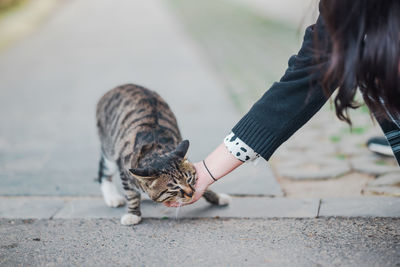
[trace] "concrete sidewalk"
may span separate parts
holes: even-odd
[[[223,87],[193,43],[181,30],[181,26],[167,10],[163,1],[120,1],[118,5],[106,0],[65,1],[43,26],[26,39],[0,55],[0,115],[0,195],[52,195],[77,196],[100,195],[100,190],[93,180],[97,173],[99,150],[94,117],[96,103],[104,92],[118,85],[129,82],[141,84],[156,91],[166,99],[176,114],[184,137],[190,139],[189,160],[199,161],[214,149],[240,118]],[[216,190],[239,195],[255,195],[282,196],[282,191],[265,162],[255,167],[249,165],[242,168],[216,185]]]
[[[179,208],[169,208],[149,200],[143,200],[141,206],[143,219],[182,219],[205,218],[309,218],[334,217],[348,217],[355,218],[359,217],[400,218],[400,198],[386,197],[327,198],[323,199],[313,198],[280,198],[258,197],[233,197],[229,206],[220,207],[211,205],[202,199],[192,205]],[[102,197],[0,197],[0,218],[17,219],[74,219],[81,218],[85,219],[120,218],[125,212],[125,207],[111,208],[106,206]]]
[[[104,0],[63,1],[56,13],[36,32],[0,55],[0,230],[0,266],[69,266],[73,265],[94,266],[210,266],[245,266],[375,265],[394,265],[399,263],[400,200],[396,198],[371,197],[349,198],[315,198],[307,199],[283,198],[283,193],[267,164],[247,165],[215,185],[216,190],[234,195],[232,204],[227,207],[213,207],[203,201],[177,210],[147,201],[143,202],[144,222],[134,227],[124,227],[119,224],[119,218],[125,208],[114,209],[106,207],[101,198],[98,186],[93,180],[96,175],[99,150],[94,121],[95,103],[105,91],[117,85],[128,82],[142,84],[160,93],[169,103],[176,114],[184,136],[191,140],[190,159],[194,161],[201,159],[215,147],[240,117],[216,75],[193,41],[189,38],[161,0],[121,0],[117,3]]]

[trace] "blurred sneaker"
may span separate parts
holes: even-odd
[[[371,137],[367,142],[367,146],[369,150],[380,155],[389,156],[394,156],[394,154],[386,138],[384,137]]]

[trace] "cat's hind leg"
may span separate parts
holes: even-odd
[[[133,225],[138,224],[141,220],[140,202],[141,202],[140,192],[137,190],[133,188],[128,179],[128,176],[122,172],[121,173],[121,178],[124,190],[125,190],[125,196],[127,203],[127,213],[122,216],[121,219],[121,224],[124,225]]]
[[[224,206],[229,205],[231,201],[231,197],[229,195],[220,193],[219,194],[214,192],[210,190],[206,190],[203,195],[203,196],[206,200],[208,202],[214,205]]]
[[[112,207],[117,207],[125,205],[125,200],[123,196],[119,194],[119,193],[115,185],[112,181],[112,178],[118,169],[117,164],[112,161],[108,160],[104,155],[102,155],[99,164],[99,169],[98,180],[100,184],[101,191],[105,202],[107,206]]]

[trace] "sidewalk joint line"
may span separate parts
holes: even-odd
[[[320,211],[322,203],[322,199],[319,199],[318,210],[317,209],[317,214],[316,218],[319,218]]]
[[[64,202],[63,206],[60,206],[49,218],[49,220],[53,220],[54,216],[61,210],[64,208],[66,203]]]

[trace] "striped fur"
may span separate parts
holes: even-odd
[[[98,180],[101,184],[104,179],[111,181],[113,171],[110,162],[114,163],[119,171],[125,193],[129,213],[140,217],[140,191],[147,193],[151,199],[157,202],[172,201],[189,202],[193,196],[196,179],[196,175],[194,167],[185,157],[189,144],[187,140],[183,141],[174,115],[166,102],[156,93],[138,85],[126,84],[115,88],[106,93],[98,102],[96,115],[98,131],[101,143],[102,156],[100,160]],[[217,204],[218,195],[210,191],[206,195],[208,200],[212,203]]]

